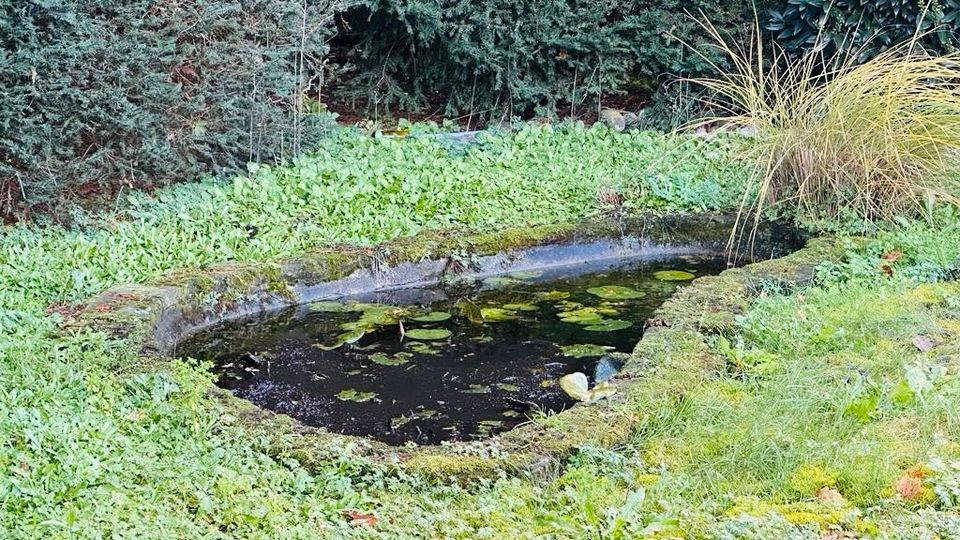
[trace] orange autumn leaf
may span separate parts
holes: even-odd
[[[375,526],[377,522],[377,519],[375,515],[370,513],[365,513],[358,510],[349,509],[344,511],[343,510],[343,515],[351,519],[350,524],[357,526]]]
[[[844,502],[844,498],[837,489],[825,486],[818,490],[816,495],[818,500],[825,503],[838,504]]]
[[[903,255],[903,253],[899,251],[895,250],[890,251],[886,252],[880,257],[884,260],[893,263],[900,259]]]
[[[894,487],[897,493],[905,499],[908,500],[915,500],[919,498],[922,490],[922,482],[920,478],[913,476],[908,472],[907,472],[897,480]]]
[[[96,307],[97,311],[102,313],[111,311],[112,307],[108,304],[101,304]]]

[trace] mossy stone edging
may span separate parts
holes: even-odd
[[[611,237],[625,239],[623,222],[608,220],[510,229],[493,233],[461,235],[454,231],[430,232],[368,248],[349,246],[319,249],[275,263],[235,263],[169,272],[147,284],[117,286],[92,299],[64,329],[92,328],[126,340],[144,357],[156,360],[174,355],[177,343],[198,330],[228,320],[311,301],[336,298],[364,290],[379,290],[437,283],[453,269],[481,276],[518,271],[538,262],[537,254],[552,257],[570,255],[558,247],[575,242],[600,251],[590,256],[617,256],[618,249],[664,257],[690,253],[717,253],[725,247],[731,221],[725,216],[647,217],[630,227],[641,232],[631,247],[609,242]],[[836,243],[817,239],[799,251],[780,259],[757,263],[696,280],[663,305],[620,376],[613,381],[619,392],[607,403],[577,406],[537,422],[532,422],[482,442],[396,448],[364,438],[334,434],[260,408],[221,389],[211,389],[224,406],[224,422],[234,421],[265,437],[272,453],[293,456],[307,467],[348,450],[378,460],[397,460],[409,469],[437,477],[473,478],[505,470],[530,470],[554,467],[577,447],[586,444],[611,446],[627,439],[641,421],[630,411],[645,371],[671,369],[677,359],[663,354],[676,339],[704,344],[705,334],[730,326],[736,313],[742,312],[762,282],[774,280],[787,285],[812,280],[813,269],[820,261],[839,258],[843,251]],[[710,361],[699,362],[703,376],[709,373]],[[709,351],[697,351],[698,356],[710,357]]]

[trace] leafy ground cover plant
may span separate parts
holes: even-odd
[[[960,535],[956,498],[957,383],[954,344],[960,341],[960,294],[955,283],[926,282],[949,274],[960,251],[957,216],[945,212],[934,225],[908,222],[862,246],[852,243],[847,262],[824,269],[821,284],[803,291],[770,291],[749,308],[726,343],[709,343],[708,354],[727,355],[731,369],[692,381],[661,377],[679,390],[627,405],[646,425],[629,444],[615,450],[581,448],[558,475],[494,478],[466,485],[416,476],[393,464],[373,463],[351,456],[349,448],[329,448],[310,470],[247,432],[206,393],[212,378],[206,367],[176,361],[166,371],[146,373],[126,345],[91,332],[56,338],[58,315],[45,313],[51,303],[80,299],[120,281],[141,281],[171,268],[220,261],[269,259],[314,245],[340,240],[363,244],[423,229],[456,225],[488,228],[575,217],[598,210],[597,185],[618,186],[633,209],[696,209],[737,204],[744,176],[729,177],[725,141],[688,147],[688,139],[616,134],[574,126],[557,130],[535,128],[493,139],[477,151],[455,152],[431,139],[389,140],[349,135],[283,168],[262,168],[226,184],[210,181],[135,198],[115,214],[94,219],[85,230],[5,228],[0,249],[0,529],[6,538],[98,538],[115,533],[140,538],[624,538],[819,539],[842,530],[876,538],[951,538]],[[904,253],[886,273],[883,255],[895,249]],[[465,451],[484,455],[497,449],[478,444]],[[426,202],[416,192],[429,187],[435,196]],[[672,354],[690,345],[677,341]]]

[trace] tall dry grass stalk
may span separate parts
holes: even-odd
[[[819,223],[855,220],[870,222],[929,209],[933,201],[960,203],[960,55],[926,56],[916,45],[915,39],[862,63],[855,62],[858,50],[839,57],[828,58],[816,51],[795,58],[774,45],[765,48],[758,30],[753,41],[734,46],[708,23],[703,26],[728,54],[734,68],[717,77],[694,80],[717,97],[712,105],[720,114],[701,123],[731,129],[746,129],[753,133],[747,152],[757,165],[737,223],[741,232],[749,214],[756,220],[773,204],[796,213],[797,217]]]

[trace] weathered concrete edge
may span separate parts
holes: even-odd
[[[642,252],[652,257],[716,251],[724,246],[729,219],[723,216],[688,216],[684,217],[650,217],[638,222],[643,230],[643,245],[623,246],[609,240],[622,234],[619,221],[593,220],[567,224],[538,226],[487,233],[464,234],[457,231],[432,231],[371,247],[339,246],[314,250],[276,262],[254,263],[231,263],[169,272],[148,283],[116,286],[91,299],[65,329],[91,328],[129,339],[143,355],[171,356],[178,343],[190,335],[220,323],[301,304],[355,294],[438,284],[452,269],[477,278],[543,266],[544,259],[560,263],[577,263],[575,251],[591,244],[610,257]]]
[[[170,272],[148,284],[117,286],[93,298],[65,330],[92,328],[126,339],[146,358],[161,360],[173,352],[176,342],[198,330],[231,319],[311,301],[362,291],[435,283],[459,261],[470,258],[478,267],[470,271],[481,276],[526,269],[521,254],[563,243],[600,241],[622,233],[619,222],[593,221],[515,229],[482,234],[461,235],[454,231],[432,232],[370,248],[350,246],[315,250],[277,263],[235,263]],[[482,443],[406,448],[391,447],[363,438],[339,435],[303,425],[290,418],[261,409],[220,389],[210,389],[225,407],[225,421],[235,421],[267,437],[272,453],[292,456],[308,467],[342,454],[344,449],[377,460],[404,463],[408,469],[438,477],[473,478],[509,471],[553,468],[581,444],[615,445],[629,437],[638,420],[615,404],[631,399],[637,367],[650,363],[643,355],[661,333],[651,330],[638,346],[634,358],[616,384],[623,386],[612,405],[577,406],[542,421],[528,424]],[[835,246],[825,249],[819,240],[793,255],[728,271],[719,276],[699,279],[662,307],[655,318],[666,327],[695,334],[732,323],[734,315],[744,309],[755,286],[766,279],[796,284],[812,278],[813,267],[820,261],[840,256]],[[658,250],[661,255],[721,251],[727,241],[726,216],[687,216],[679,218],[650,217],[644,249]],[[418,284],[408,280],[417,275]]]

